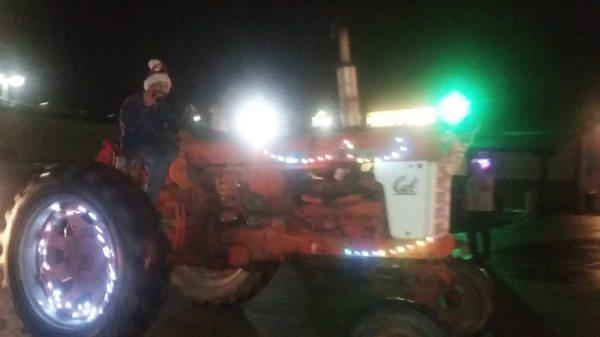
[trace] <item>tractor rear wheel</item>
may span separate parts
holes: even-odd
[[[27,187],[15,200],[14,208],[6,215],[7,226],[3,234],[3,259],[4,273],[14,307],[28,329],[35,336],[89,337],[94,336],[140,336],[154,319],[167,292],[168,274],[166,259],[168,243],[160,228],[160,217],[145,193],[134,184],[130,178],[114,168],[96,163],[91,163],[44,173]]]
[[[173,284],[179,287],[184,294],[203,304],[212,304],[216,305],[241,303],[247,301],[259,292],[268,282],[273,274],[273,268],[270,266],[258,267],[251,270],[237,269],[215,270],[203,267],[177,266],[173,268],[172,277]]]

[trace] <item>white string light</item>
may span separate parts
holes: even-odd
[[[346,247],[342,249],[341,253],[346,256],[355,257],[392,257],[401,256],[404,254],[414,252],[416,249],[423,248],[434,243],[435,239],[432,237],[426,237],[425,239],[417,240],[413,241],[410,243],[403,245],[396,246],[395,248],[379,249],[375,250],[355,249],[351,247]]]
[[[297,164],[308,165],[316,162],[331,161],[335,159],[340,160],[349,160],[354,161],[360,164],[365,163],[373,163],[371,162],[381,163],[385,161],[396,160],[400,160],[403,156],[400,152],[408,152],[408,148],[406,145],[405,139],[401,137],[395,137],[394,139],[396,143],[403,144],[398,147],[398,151],[393,151],[384,154],[371,157],[357,156],[349,151],[355,149],[355,145],[348,139],[343,139],[340,147],[338,148],[346,151],[345,155],[338,158],[334,157],[331,153],[326,153],[316,154],[311,157],[297,157],[273,152],[268,149],[262,149],[262,153],[275,161],[290,164]]]

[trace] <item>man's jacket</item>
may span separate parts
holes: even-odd
[[[130,150],[142,145],[147,149],[161,153],[170,153],[178,151],[179,141],[178,133],[180,126],[180,121],[177,115],[173,114],[165,103],[157,102],[151,107],[144,106],[143,99],[141,94],[133,95],[126,99],[121,108],[119,118],[121,130],[121,145],[126,153]]]

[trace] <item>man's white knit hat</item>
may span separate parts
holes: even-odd
[[[153,84],[158,82],[162,82],[166,83],[168,87],[168,91],[170,91],[172,84],[171,80],[168,74],[165,66],[159,59],[153,59],[148,62],[148,66],[150,70],[150,72],[148,76],[144,82],[144,89],[146,90]]]

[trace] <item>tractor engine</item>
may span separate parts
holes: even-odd
[[[296,232],[316,232],[320,235],[354,238],[386,238],[387,228],[385,218],[383,187],[376,181],[372,173],[361,172],[358,166],[347,166],[338,167],[334,165],[330,167],[312,170],[296,169],[288,170],[266,169],[261,170],[243,169],[232,166],[208,172],[199,168],[191,170],[196,192],[203,195],[203,199],[212,199],[212,208],[217,210],[219,221],[223,223],[250,226],[257,226],[267,223],[274,217],[283,217],[289,230]]]
[[[380,238],[385,237],[387,232],[385,217],[383,188],[375,179],[372,173],[361,172],[359,166],[341,166],[332,165],[324,169],[316,170],[300,170],[288,172],[289,178],[292,182],[289,191],[292,201],[292,208],[294,213],[305,226],[324,235],[340,236],[351,238]]]

